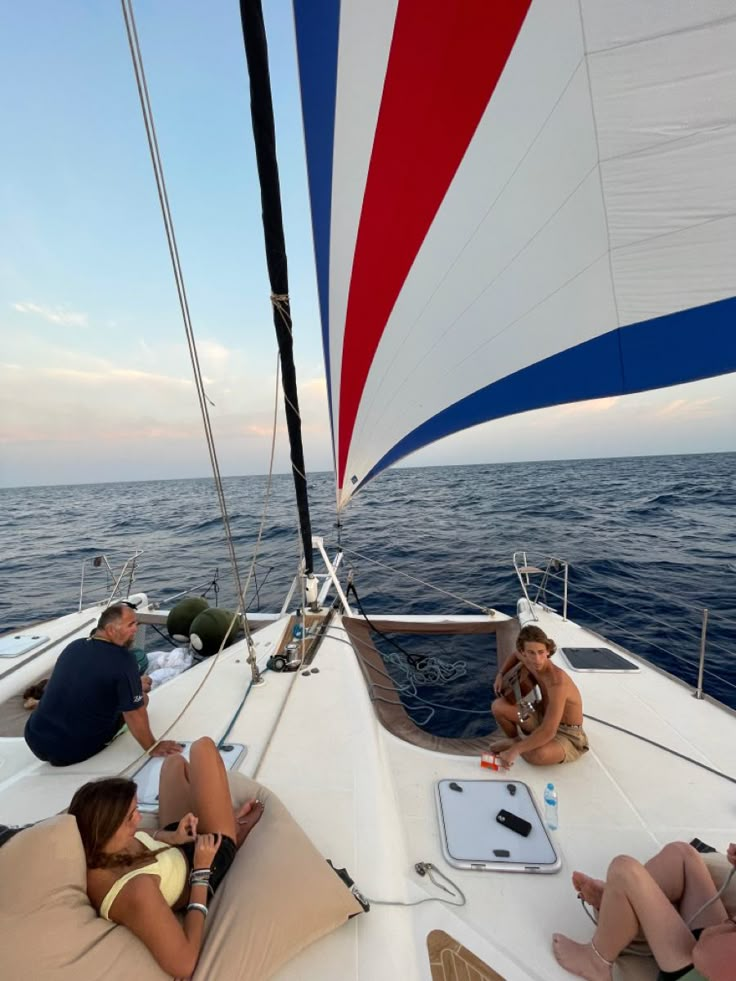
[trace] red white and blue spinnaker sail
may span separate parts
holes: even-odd
[[[487,420],[540,407],[661,387],[736,370],[736,13],[730,0],[294,0],[311,204],[339,506],[383,468],[432,441]]]

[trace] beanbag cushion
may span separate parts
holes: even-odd
[[[75,818],[70,815],[59,815],[22,831],[0,849],[0,944],[3,981],[84,981],[104,978],[143,981],[166,981],[167,976],[158,966],[145,946],[129,931],[99,917],[87,898],[85,857]]]
[[[264,803],[264,814],[240,851],[210,907],[203,949],[193,979],[197,981],[264,981],[304,947],[342,924],[361,907],[274,794],[240,774],[230,775],[231,792],[236,805],[257,795]],[[87,899],[85,857],[74,817],[61,814],[19,833],[0,850],[0,942],[3,981],[153,981],[166,981],[167,976],[158,966],[147,949],[129,930],[100,918]],[[142,825],[156,826],[155,816],[147,815]]]

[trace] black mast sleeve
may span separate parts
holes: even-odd
[[[283,390],[292,466],[306,569],[308,575],[314,569],[310,519],[291,329],[292,325],[288,295],[288,274],[282,214],[267,44],[263,14],[260,0],[240,0],[241,20],[250,82],[251,114],[261,194],[262,212],[267,263],[272,295],[283,298],[274,308],[274,321],[280,355]]]

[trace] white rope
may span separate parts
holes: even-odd
[[[240,607],[242,623],[248,644],[250,669],[257,673],[252,637],[244,613],[245,608],[244,597],[220,472],[204,386],[175,235],[153,116],[145,75],[131,0],[121,0],[123,13],[154,173],[185,331],[213,474]]]

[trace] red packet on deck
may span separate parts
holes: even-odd
[[[493,754],[483,754],[480,759],[480,766],[482,767],[491,769],[498,772],[500,768],[500,762],[496,753]]]

